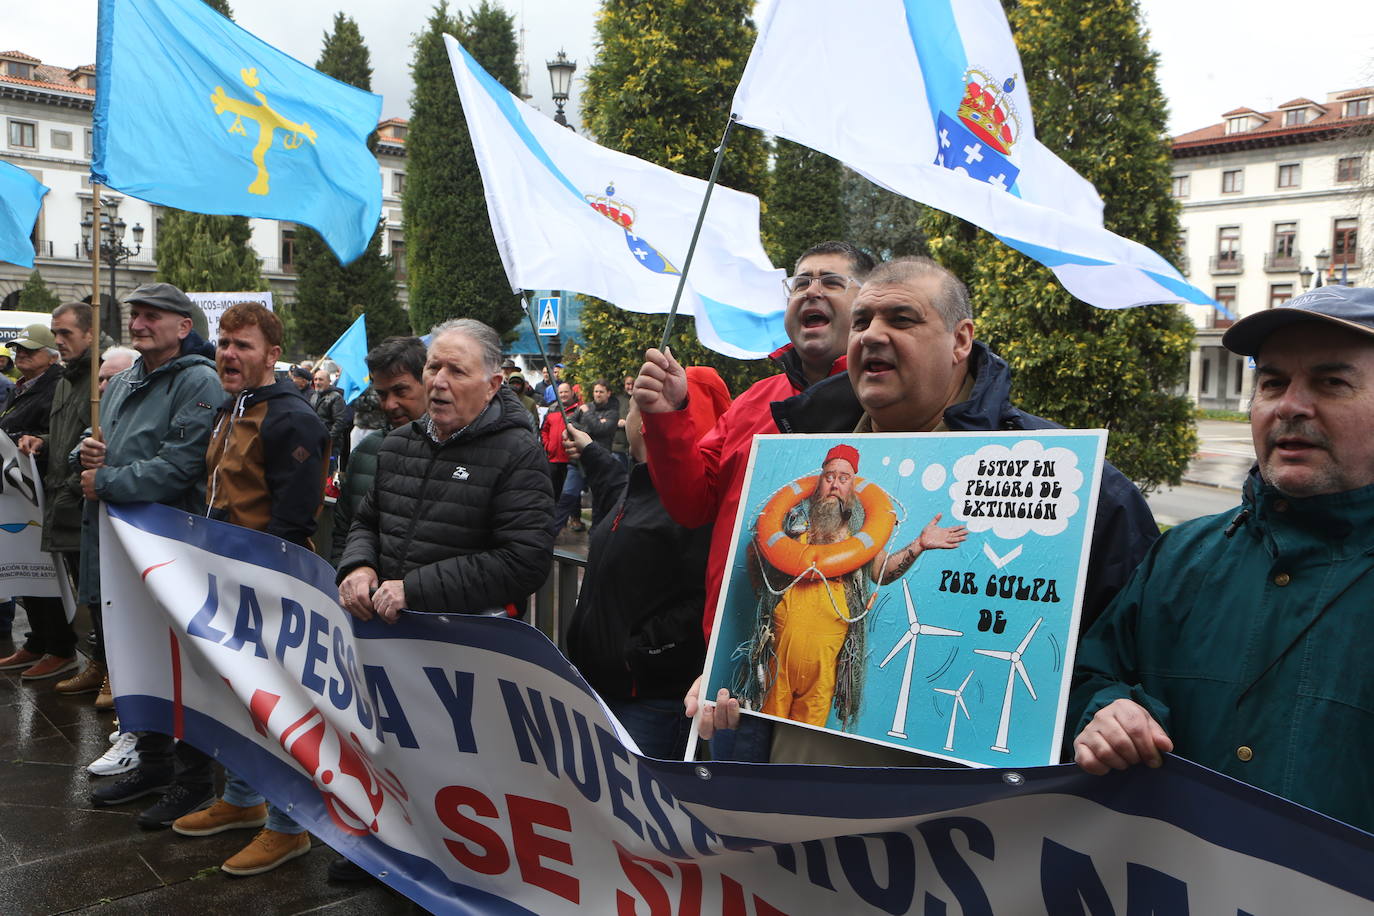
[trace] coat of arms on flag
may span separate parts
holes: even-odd
[[[1019,170],[1006,156],[1019,138],[1020,125],[1011,96],[1016,77],[1009,77],[999,85],[995,79],[977,68],[970,68],[965,75],[965,93],[957,108],[957,120],[942,111],[938,113],[937,124],[938,147],[935,160],[938,165],[1008,191],[1015,183]]]

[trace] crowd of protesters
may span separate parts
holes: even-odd
[[[64,567],[93,626],[88,662],[79,662],[80,641],[61,600],[20,596],[29,628],[0,666],[63,694],[93,694],[98,707],[117,705],[106,662],[98,560],[97,502],[156,502],[259,530],[317,551],[336,567],[340,605],[358,619],[395,623],[402,613],[456,612],[519,617],[552,570],[554,544],[565,530],[590,530],[586,568],[566,640],[569,657],[647,755],[682,758],[694,715],[712,756],[743,761],[856,765],[940,765],[908,752],[740,713],[738,696],[700,697],[701,673],[754,434],[1044,429],[1055,425],[1015,407],[1008,364],[976,339],[972,305],[960,280],[927,258],[880,264],[847,242],[826,242],[805,252],[786,281],[788,345],[773,355],[780,371],[733,398],[713,369],[683,366],[652,348],[639,370],[610,379],[570,379],[562,366],[521,368],[502,355],[499,335],[479,322],[459,318],[439,324],[428,338],[388,337],[366,355],[371,387],[364,397],[346,404],[333,364],[304,362],[280,373],[281,323],[260,305],[240,304],[225,312],[215,342],[205,340],[204,315],[179,289],[158,282],[129,294],[131,348],[102,348],[99,435],[90,429],[91,309],[70,302],[8,344],[15,376],[0,394],[0,429],[38,462],[46,496],[43,545]],[[1374,461],[1330,421],[1339,414],[1357,430],[1374,417],[1374,295],[1356,291],[1290,305],[1263,327],[1242,321],[1227,334],[1227,345],[1260,360],[1256,445],[1261,459],[1247,487],[1247,507],[1218,538],[1183,549],[1190,532],[1154,546],[1159,532],[1139,491],[1109,464],[1104,470],[1086,576],[1082,662],[1068,720],[1078,724],[1070,753],[1090,772],[1159,761],[1171,749],[1365,827],[1373,823],[1360,775],[1324,757],[1321,788],[1277,762],[1301,757],[1305,743],[1260,734],[1266,712],[1254,709],[1221,730],[1190,711],[1262,694],[1280,707],[1303,683],[1299,655],[1336,651],[1324,626],[1305,625],[1290,641],[1204,683],[1171,668],[1156,621],[1194,633],[1197,658],[1218,657],[1212,625],[1180,595],[1161,606],[1154,581],[1187,582],[1193,554],[1222,566],[1283,566],[1274,588],[1305,581],[1368,551],[1326,543],[1368,529],[1343,522],[1353,508],[1323,504],[1307,525],[1307,504],[1374,488]],[[310,850],[309,834],[232,772],[218,795],[212,758],[166,735],[116,732],[111,749],[90,765],[95,806],[155,798],[137,824],[193,837],[241,828],[259,832],[223,869],[240,876],[262,873]],[[880,585],[902,574],[923,550],[957,545],[963,530],[939,529],[937,516],[918,540],[886,557]],[[1313,736],[1328,726],[1361,743],[1369,731],[1354,713],[1316,703],[1300,727]],[[828,455],[822,476],[847,483],[858,473],[859,450],[847,446]],[[1327,405],[1334,387],[1310,379],[1342,381],[1357,404]],[[1344,354],[1340,365],[1311,365],[1310,354],[1323,347]],[[1276,534],[1324,543],[1297,557]],[[787,624],[782,602],[762,625],[779,637]],[[342,859],[329,870],[339,880],[366,876]],[[314,543],[321,512],[331,513],[333,537]],[[0,603],[0,636],[10,636],[15,607]],[[1247,765],[1268,741],[1276,758],[1253,766]],[[831,684],[818,693],[827,709],[841,700]],[[1237,622],[1236,644],[1260,638]],[[1330,598],[1337,618],[1349,602],[1343,593]],[[1287,322],[1301,326],[1273,339],[1267,334]],[[589,490],[590,525],[580,517]]]

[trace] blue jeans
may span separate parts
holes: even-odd
[[[719,730],[711,742],[712,759],[758,763],[768,763],[770,759],[773,721],[756,716],[741,716],[738,728],[733,730]]]
[[[581,494],[586,485],[585,479],[579,465],[570,462],[562,491],[558,498],[551,530],[556,537],[574,514],[580,515]]]
[[[668,760],[683,760],[692,721],[683,715],[683,702],[679,699],[630,699],[626,700],[607,700],[607,705],[639,746],[644,755],[652,758]]]
[[[229,804],[239,807],[251,807],[262,803],[266,800],[254,788],[231,771],[225,769],[226,777],[222,800]],[[268,802],[268,816],[265,828],[281,833],[296,835],[306,831],[274,805]]]

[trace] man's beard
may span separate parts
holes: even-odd
[[[838,496],[829,496],[812,504],[809,515],[809,543],[814,544],[824,544],[835,543],[849,536],[848,524],[852,511]]]

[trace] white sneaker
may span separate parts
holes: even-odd
[[[135,769],[139,761],[139,754],[136,749],[137,735],[131,732],[120,735],[113,745],[99,758],[86,768],[91,775],[102,776],[121,774]]]
[[[116,743],[120,738],[123,732],[117,727],[109,734],[108,739],[111,744]],[[115,725],[117,726],[117,720]]]

